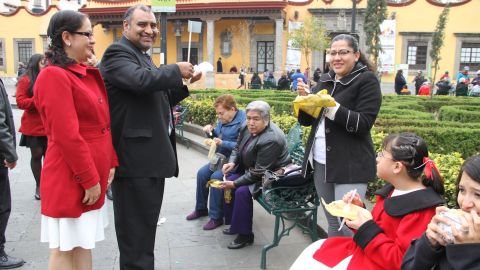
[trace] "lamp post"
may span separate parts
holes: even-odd
[[[352,0],[352,11],[351,28],[351,32],[353,35],[356,31],[355,27],[356,23],[356,6],[357,2],[356,0]]]
[[[161,46],[161,51],[163,54],[163,62],[161,59],[161,64],[167,64],[167,13],[165,12],[161,12],[160,15],[160,25],[161,41],[160,48]]]

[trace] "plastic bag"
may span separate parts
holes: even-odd
[[[294,112],[295,117],[298,117],[299,111],[300,109],[306,113],[314,117],[314,118],[318,118],[320,112],[323,107],[332,107],[336,106],[334,98],[329,95],[327,90],[325,88],[319,92],[315,94],[310,94],[306,96],[297,96],[293,102]]]

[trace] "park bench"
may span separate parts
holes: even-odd
[[[189,141],[184,135],[184,124],[188,111],[188,106],[186,106],[176,115],[175,116],[175,131],[180,139],[180,140],[184,142],[188,149],[189,147]]]
[[[310,181],[303,185],[291,187],[274,187],[263,191],[261,195],[256,199],[261,206],[269,213],[275,216],[274,234],[272,243],[264,246],[262,250],[261,261],[260,265],[261,269],[266,269],[266,254],[268,250],[278,245],[282,237],[287,236],[293,228],[298,227],[305,233],[310,235],[312,241],[316,241],[318,237],[317,232],[317,209],[319,202],[313,181]],[[301,165],[303,159],[304,147],[301,139],[302,135],[301,127],[298,123],[287,133],[287,142],[290,155],[295,164]]]

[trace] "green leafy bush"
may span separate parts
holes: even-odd
[[[424,138],[428,144],[432,159],[434,159],[445,181],[447,205],[452,208],[455,204],[455,183],[459,169],[464,158],[480,152],[480,98],[440,96],[433,99],[426,97],[385,95],[379,115],[371,132],[375,150],[379,152],[384,137],[389,133],[412,132]],[[234,95],[240,108],[244,108],[248,103],[254,100],[264,100],[272,106],[272,119],[286,134],[297,121],[292,115],[292,107],[291,102],[297,95],[288,91],[262,90],[192,90],[192,97],[181,103],[189,106],[188,121],[201,125],[216,122],[216,116],[212,101],[218,96],[227,93]],[[373,192],[385,184],[383,180],[378,179],[368,184],[368,193],[371,197]],[[302,127],[304,145],[310,132],[310,127]]]
[[[456,207],[456,181],[460,168],[464,161],[460,153],[456,152],[444,155],[442,154],[432,154],[430,155],[433,160],[437,166],[442,176],[444,181],[445,193],[445,199],[449,208],[453,208]]]
[[[442,106],[439,111],[439,119],[442,121],[456,121],[464,123],[480,122],[480,115],[479,106],[455,105],[457,106]]]

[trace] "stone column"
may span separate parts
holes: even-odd
[[[209,64],[210,62],[213,66],[215,62],[214,55],[214,50],[215,46],[214,42],[215,26],[214,27],[215,20],[211,19],[208,19],[206,20],[207,24],[207,51],[208,57],[207,57]]]
[[[206,20],[207,26],[207,61],[214,66],[215,66],[215,57],[214,53],[215,45],[215,34],[214,36],[215,28],[215,24],[214,26],[215,20],[213,19],[208,19]],[[205,87],[208,88],[214,88],[215,86],[215,73],[213,72],[207,72],[205,80]]]
[[[275,19],[275,59],[274,63],[275,67],[274,66],[275,71],[279,71],[283,70],[282,64],[283,60],[282,58],[283,44],[283,19],[281,18],[279,19]]]

